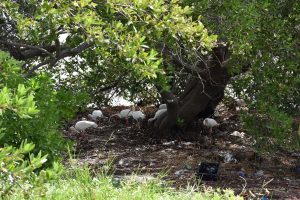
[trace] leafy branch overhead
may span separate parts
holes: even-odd
[[[73,57],[83,52],[88,48],[93,49],[94,56],[103,61],[107,67],[116,67],[122,69],[129,69],[144,77],[151,79],[156,78],[158,74],[164,74],[162,67],[162,62],[165,58],[161,52],[167,46],[175,56],[180,54],[175,52],[184,45],[189,54],[185,54],[187,60],[191,59],[199,49],[205,53],[213,47],[216,41],[216,35],[210,35],[199,20],[193,21],[190,15],[192,10],[189,6],[184,7],[178,6],[178,1],[174,0],[167,3],[163,0],[153,1],[111,1],[96,3],[88,0],[74,1],[70,4],[64,0],[52,1],[45,1],[41,2],[29,1],[21,5],[8,1],[2,1],[0,6],[8,27],[7,31],[0,35],[0,47],[10,51],[15,58],[22,60],[34,59],[38,61],[33,64],[26,62],[26,68],[30,74],[41,67],[46,66],[53,66],[59,61],[67,57]],[[20,12],[22,6],[30,12]],[[87,63],[91,60],[87,57],[82,55]],[[11,26],[15,27],[14,31],[10,34]],[[4,36],[9,35],[9,40],[5,40]],[[62,40],[63,36],[66,40]]]

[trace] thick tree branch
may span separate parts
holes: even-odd
[[[51,57],[53,57],[53,56],[46,48],[37,46],[30,45],[21,43],[5,41],[4,40],[0,40],[0,44],[3,44],[10,47],[10,48],[15,47],[25,47],[32,51],[32,49],[35,53],[35,54],[39,53],[40,54],[45,54]],[[28,57],[26,57],[26,51],[24,51],[24,53],[21,53],[24,58],[24,59],[28,59]],[[25,53],[25,55],[23,54]]]
[[[164,45],[160,48],[162,49],[161,52],[165,58],[171,58],[172,61],[175,67],[179,68],[183,68],[189,72],[193,74],[197,74],[204,73],[202,72],[206,69],[207,65],[204,59],[199,57],[199,58],[196,62],[191,65],[184,62],[180,54],[182,53],[178,52],[175,52],[175,53],[165,45]]]
[[[61,48],[60,44],[59,39],[57,39],[55,40],[56,50],[56,58],[58,58],[60,54],[61,50]]]
[[[104,92],[105,91],[110,90],[116,87],[121,83],[125,76],[127,76],[129,72],[127,72],[123,73],[122,75],[120,75],[118,79],[110,83],[109,83],[105,86],[98,88],[97,89],[94,94],[94,95],[98,93]]]
[[[52,58],[46,60],[31,68],[28,72],[26,76],[28,76],[27,77],[32,75],[34,71],[35,71],[41,67],[47,64],[51,63],[51,65],[54,65],[57,61],[62,59],[66,57],[74,56],[82,52],[93,45],[93,43],[85,42],[76,47],[71,49],[66,49],[61,51],[60,55],[59,55],[55,58],[54,59]]]
[[[20,51],[21,56],[22,56],[21,58],[17,58],[17,59],[24,60],[30,59],[36,57],[43,57],[47,56],[40,51],[36,49],[25,49],[27,50]],[[52,45],[50,46],[44,46],[40,48],[42,48],[48,51],[48,52],[52,53],[56,51],[56,45]]]
[[[82,52],[92,46],[94,44],[91,42],[84,42],[79,45],[80,46],[74,47],[76,48],[62,50],[60,56],[59,54],[58,59],[60,59],[71,56],[74,56]]]

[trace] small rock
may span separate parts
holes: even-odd
[[[181,170],[176,171],[174,174],[177,176],[181,176],[186,170],[181,169]]]
[[[191,142],[183,142],[180,144],[187,146],[193,145],[193,143]]]
[[[214,117],[220,117],[221,116],[219,111],[217,110],[215,110],[214,115]]]
[[[120,159],[118,163],[119,165],[123,165],[124,163],[124,159]]]
[[[175,141],[171,141],[169,142],[165,142],[162,144],[166,146],[169,145],[174,145],[175,143]]]
[[[240,107],[245,107],[246,105],[246,104],[245,100],[241,99],[237,99],[236,102],[236,104]]]
[[[253,176],[260,177],[264,175],[264,171],[263,170],[259,170],[253,174],[255,175]]]
[[[126,176],[122,176],[121,180],[127,182],[134,182],[141,183],[143,184],[147,182],[156,179],[152,176],[144,175],[124,175]]]
[[[192,169],[192,166],[188,164],[185,164],[184,167],[185,169],[190,170]]]
[[[229,135],[239,137],[241,138],[244,138],[245,134],[244,132],[235,131]]]
[[[235,162],[236,164],[237,160],[233,157],[233,155],[229,153],[226,153],[224,157],[224,162],[226,163]]]
[[[112,185],[115,187],[121,187],[121,178],[117,177],[113,177],[115,178],[112,178]]]

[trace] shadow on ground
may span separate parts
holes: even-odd
[[[238,114],[234,111],[230,111],[224,107],[220,109],[222,116],[216,119],[222,125],[210,136],[200,123],[196,123],[191,126],[190,130],[195,137],[191,140],[174,140],[154,142],[150,136],[151,132],[145,125],[140,129],[131,121],[128,126],[123,122],[117,121],[113,119],[109,121],[108,118],[101,119],[97,122],[99,126],[97,129],[88,130],[84,133],[80,134],[69,131],[65,131],[65,135],[77,142],[77,162],[80,164],[88,164],[92,169],[97,170],[107,162],[112,160],[115,178],[122,178],[135,173],[141,179],[152,177],[164,172],[166,180],[172,181],[173,187],[183,187],[197,183],[200,179],[196,179],[196,173],[199,163],[204,162],[215,162],[220,163],[218,181],[202,181],[202,186],[206,187],[221,188],[232,188],[237,194],[241,194],[247,198],[255,199],[269,192],[269,196],[273,199],[300,199],[300,177],[293,170],[300,158],[300,152],[293,152],[277,151],[270,154],[259,154],[253,149],[254,140],[244,132],[238,119]],[[104,115],[109,116],[118,112],[125,107],[113,107],[104,110]],[[148,108],[146,112],[148,119],[155,112],[155,108]],[[78,119],[88,114],[82,113],[78,115]]]

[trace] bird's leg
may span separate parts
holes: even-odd
[[[215,137],[212,136],[212,131],[213,127],[210,127],[210,132],[209,130],[210,136],[211,144],[215,144]]]
[[[79,134],[76,134],[76,138],[77,142],[81,140],[83,140],[81,139],[85,136],[84,135],[82,131],[78,131],[77,133]]]
[[[138,130],[140,130],[140,120],[137,121]]]
[[[209,132],[210,138],[212,138],[212,127],[210,127]]]

